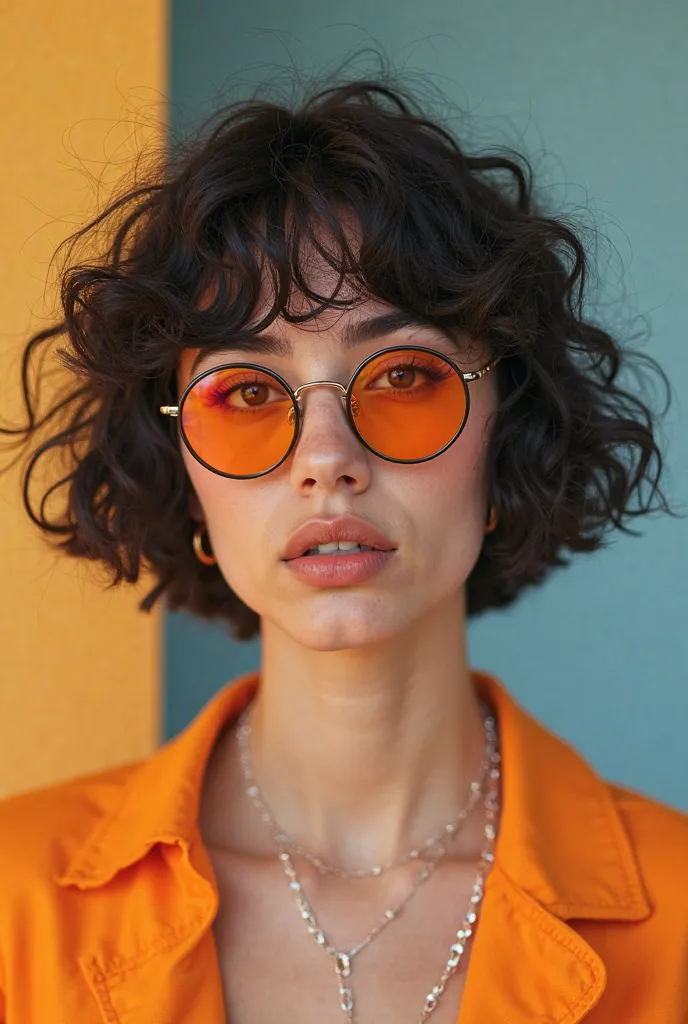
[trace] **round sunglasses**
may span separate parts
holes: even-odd
[[[176,406],[160,406],[160,413],[177,418],[181,438],[193,457],[208,469],[220,475],[237,479],[253,479],[275,470],[288,458],[298,439],[304,415],[302,396],[309,388],[332,387],[339,391],[348,423],[360,442],[379,458],[395,463],[417,463],[431,460],[450,448],[464,429],[471,405],[468,384],[481,378],[499,363],[499,355],[475,372],[465,373],[447,355],[430,349],[408,345],[385,348],[367,357],[354,371],[347,386],[335,381],[313,381],[293,389],[278,373],[256,363],[229,363],[207,369],[190,381]]]

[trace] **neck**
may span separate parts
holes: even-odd
[[[463,601],[454,600],[435,610],[403,635],[373,646],[333,652],[314,651],[300,646],[268,623],[263,626],[263,661],[260,686],[251,714],[252,731],[250,747],[255,777],[278,825],[294,840],[325,859],[350,870],[395,860],[454,818],[467,799],[470,783],[477,775],[484,750],[483,721],[466,660]],[[470,855],[479,833],[466,827],[454,841],[454,851],[460,854],[462,841]]]

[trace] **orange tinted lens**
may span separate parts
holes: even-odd
[[[182,428],[192,450],[201,460],[217,471],[235,476],[252,476],[272,468],[284,457],[294,437],[294,426],[290,421],[289,413],[293,408],[291,397],[278,380],[268,373],[245,366],[235,366],[214,371],[201,378],[187,395],[182,408]]]
[[[399,349],[379,356],[363,367],[355,381],[352,391],[352,410],[357,430],[368,445],[381,455],[400,460],[414,460],[426,458],[438,452],[453,440],[463,425],[467,409],[466,392],[463,379],[450,364],[440,357],[428,351]]]

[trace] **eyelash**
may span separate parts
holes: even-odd
[[[242,380],[233,379],[231,386],[221,382],[208,390],[207,397],[209,403],[213,404],[224,401],[231,395],[242,388],[257,384],[264,384],[268,387],[272,387],[270,380],[263,379],[254,373],[252,376],[246,375]]]
[[[447,378],[453,372],[449,366],[439,369],[437,364],[423,359],[417,352],[411,357],[392,357],[383,365],[376,367],[376,376],[366,383],[376,382],[389,372],[400,369],[412,369],[421,371],[430,382],[437,383]],[[220,382],[208,390],[205,397],[208,404],[219,404],[225,402],[229,396],[245,387],[257,384],[263,384],[271,388],[270,379],[262,378],[255,370],[245,374],[239,379],[234,378],[229,386]],[[410,397],[417,392],[418,388],[407,389],[387,389],[396,392],[398,398]],[[246,411],[239,407],[232,407],[236,413]]]
[[[442,363],[443,369],[439,370],[436,364],[423,361],[422,357],[414,355],[410,360],[406,357],[391,358],[389,363],[377,368],[379,373],[374,379],[376,380],[393,370],[400,369],[416,369],[420,370],[430,379],[436,382],[443,380],[453,372],[448,365]]]

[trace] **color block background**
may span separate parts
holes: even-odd
[[[45,285],[54,248],[94,209],[100,184],[102,194],[132,162],[139,143],[156,141],[155,119],[166,117],[167,63],[167,8],[162,0],[123,0],[107,6],[72,0],[57,4],[36,0],[27,4],[0,0],[0,149],[3,154],[0,200],[0,424],[19,416],[19,352],[28,332],[52,318],[55,296]],[[160,734],[160,614],[143,616],[136,607],[142,593],[123,590],[106,594],[90,570],[54,555],[22,512],[18,469],[0,478],[0,796],[148,754],[156,748]],[[8,459],[0,435],[0,466]]]
[[[92,206],[104,163],[125,168],[137,146],[126,126],[132,110],[164,117],[168,95],[172,128],[185,131],[225,98],[247,95],[258,82],[289,82],[293,74],[331,67],[358,48],[383,47],[395,66],[438,86],[470,115],[471,130],[480,144],[511,143],[528,152],[550,200],[595,222],[612,243],[591,236],[605,280],[603,317],[613,317],[625,290],[630,310],[647,317],[652,332],[646,349],[667,368],[674,390],[674,404],[666,423],[670,493],[679,510],[688,508],[688,284],[688,205],[685,201],[685,168],[688,161],[688,9],[682,0],[668,0],[655,7],[637,0],[581,0],[573,6],[539,0],[472,2],[350,1],[345,10],[331,0],[254,0],[250,5],[211,0],[145,0],[95,8],[81,0],[23,5],[1,0],[0,139],[6,159],[0,189],[0,417],[17,409],[17,361],[20,343],[51,304],[43,292],[51,252]],[[218,687],[259,660],[259,646],[235,644],[219,629],[178,614],[144,616],[136,608],[141,592],[104,593],[91,574],[50,554],[22,514],[16,475],[0,477],[0,795],[147,754],[184,726]],[[522,702],[587,755],[604,774],[688,810],[688,522],[663,518],[644,523],[642,538],[617,537],[605,552],[579,560],[508,612],[489,615],[470,626],[472,663],[496,673]]]
[[[688,205],[685,200],[685,167],[688,161],[688,7],[680,0],[654,6],[634,0],[580,0],[575,4],[553,4],[544,0],[491,0],[487,3],[401,0],[350,0],[345,9],[333,0],[257,0],[249,4],[227,4],[214,0],[176,0],[172,8],[171,92],[173,125],[188,125],[213,108],[220,98],[246,95],[256,82],[288,80],[293,68],[303,72],[334,64],[359,47],[382,45],[396,66],[428,77],[470,114],[480,142],[513,143],[530,154],[553,201],[563,200],[572,212],[586,207],[617,250],[599,243],[608,303],[629,291],[631,312],[649,315],[652,331],[647,350],[664,364],[675,388],[675,403],[667,423],[672,496],[685,510],[688,493],[688,346],[685,342],[688,317]],[[578,747],[606,775],[688,809],[688,522],[663,519],[644,523],[642,538],[618,537],[605,552],[579,560],[509,612],[487,615],[470,628],[472,663],[495,672],[523,703]],[[176,733],[214,689],[259,660],[259,647],[233,644],[217,629],[175,614],[168,619],[166,648],[166,733]]]

